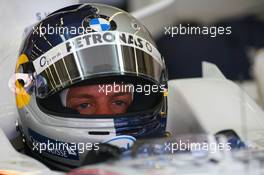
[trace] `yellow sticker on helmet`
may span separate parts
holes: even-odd
[[[15,82],[16,90],[16,103],[18,108],[22,108],[29,104],[31,97],[26,91],[22,85],[17,81]]]
[[[18,108],[22,108],[29,104],[31,97],[24,88],[18,80],[16,80],[15,82],[16,94],[15,92],[16,96],[16,103]],[[18,59],[16,66],[16,73],[17,73],[20,66],[25,63],[29,62],[29,60],[27,56],[25,54],[21,54],[19,58]]]
[[[18,59],[16,66],[16,73],[18,70],[19,66],[25,63],[29,62],[29,61],[28,57],[24,54],[21,54],[19,58]]]

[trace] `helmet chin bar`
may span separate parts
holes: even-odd
[[[120,159],[120,158],[122,154],[122,150],[116,146],[109,144],[105,143],[101,143],[98,145],[99,149],[98,150],[94,150],[94,149],[88,152],[85,157],[80,163],[79,161],[79,165],[75,166],[71,166],[67,164],[64,164],[60,162],[50,158],[41,156],[39,153],[32,151],[32,149],[28,146],[26,144],[25,149],[25,153],[30,156],[31,156],[40,161],[49,167],[54,170],[63,171],[69,171],[72,169],[77,168],[80,166],[90,165],[93,164],[100,163],[108,161],[114,161]]]

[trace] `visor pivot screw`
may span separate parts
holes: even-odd
[[[132,26],[136,31],[140,29],[139,25],[136,23],[132,23]]]

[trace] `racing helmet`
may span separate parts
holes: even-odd
[[[93,161],[93,157],[89,152],[100,149],[99,144],[108,144],[118,147],[122,150],[128,150],[137,139],[163,136],[165,132],[167,112],[167,73],[165,63],[147,29],[137,20],[126,12],[117,8],[101,4],[78,4],[63,8],[50,14],[44,19],[32,27],[32,30],[23,41],[16,67],[16,73],[26,75],[27,79],[17,79],[16,84],[16,100],[19,113],[18,129],[23,136],[26,147],[31,151],[33,155],[47,164],[55,166],[60,169],[64,167],[77,167]],[[109,115],[91,115],[83,114],[65,105],[65,97],[70,88],[97,84],[104,85],[114,83],[133,86],[133,101],[125,113]]]

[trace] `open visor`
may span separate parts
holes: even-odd
[[[38,97],[44,98],[72,85],[87,79],[112,75],[123,75],[127,74],[131,75],[144,77],[156,83],[160,84],[162,73],[164,66],[159,53],[153,45],[142,38],[127,33],[113,32],[105,32],[101,33],[96,33],[88,34],[76,37],[58,45],[47,52],[43,55],[36,59],[33,63],[37,74],[36,79],[36,88]]]

